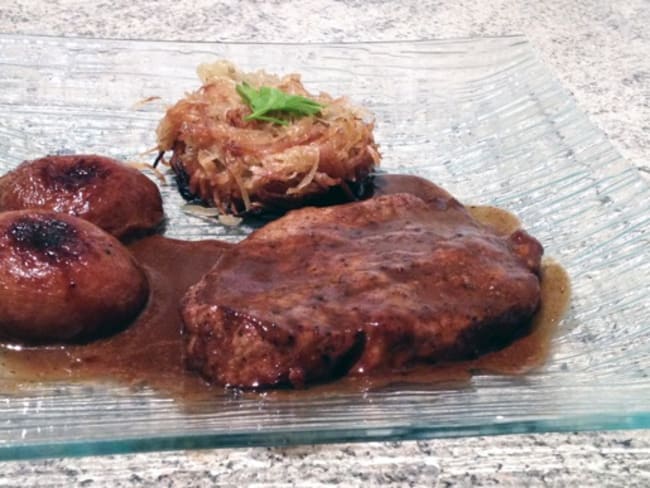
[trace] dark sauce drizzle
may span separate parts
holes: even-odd
[[[223,388],[209,385],[196,374],[185,368],[181,319],[178,307],[179,300],[189,286],[198,281],[231,244],[214,240],[194,242],[170,239],[160,236],[151,236],[131,243],[128,247],[146,271],[151,287],[148,304],[136,320],[127,328],[114,336],[83,345],[74,344],[43,347],[20,347],[8,344],[0,346],[0,376],[14,378],[16,385],[26,381],[47,381],[110,380],[134,386],[146,385],[183,400],[217,395]],[[569,277],[560,265],[547,259],[542,266],[541,306],[533,321],[528,334],[502,349],[474,360],[449,364],[419,366],[405,371],[389,371],[361,377],[352,375],[327,384],[314,386],[303,392],[269,392],[270,397],[291,395],[299,397],[319,392],[349,390],[358,391],[385,387],[395,383],[430,383],[469,382],[473,373],[482,372],[513,375],[525,373],[541,366],[549,355],[552,338],[568,304],[570,292]],[[507,235],[520,226],[518,220],[507,211],[491,207],[468,207],[474,218]],[[426,199],[427,185],[424,180],[397,176],[380,176],[376,182],[377,194],[411,192]]]

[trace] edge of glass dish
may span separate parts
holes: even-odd
[[[98,454],[111,454],[135,452],[226,447],[261,446],[397,440],[411,440],[450,437],[531,433],[650,428],[650,411],[631,411],[619,413],[564,415],[545,419],[525,420],[508,420],[479,423],[459,423],[455,425],[440,425],[424,422],[413,425],[406,423],[384,427],[335,428],[291,430],[291,424],[284,429],[275,426],[267,432],[256,431],[232,433],[226,432],[199,434],[179,434],[159,436],[142,436],[135,438],[105,439],[96,440],[92,439],[5,446],[0,443],[0,460],[66,456],[84,456]],[[477,42],[477,38],[460,38],[405,41],[294,43],[285,42],[269,43],[262,42],[178,41],[152,41],[140,39],[103,39],[76,37],[44,36],[25,36],[0,33],[0,37],[16,39],[49,39],[97,42],[105,41],[154,44],[252,45],[267,44],[295,46],[311,45],[318,46],[352,46],[360,44],[385,45],[408,45],[435,42]],[[489,37],[484,39],[518,39],[537,57],[534,50],[522,35]],[[573,103],[573,98],[553,76],[555,82],[573,104],[572,110],[585,117],[584,113]],[[592,124],[595,131],[603,132]],[[611,148],[612,152],[618,154],[616,148]],[[642,391],[650,392],[650,387]]]

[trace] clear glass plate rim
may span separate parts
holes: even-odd
[[[498,40],[519,39],[522,44],[532,45],[523,33],[515,33],[502,35],[470,36],[431,38],[397,39],[393,40],[355,40],[333,41],[256,41],[222,40],[155,39],[124,37],[101,37],[79,36],[64,36],[45,34],[21,34],[13,32],[0,32],[0,37],[6,38],[25,39],[23,38],[81,41],[93,41],[100,42],[104,41],[117,42],[137,42],[157,44],[170,44],[227,45],[248,45],[299,46],[334,46],[373,45],[389,45],[414,44],[468,42],[475,42],[487,40]]]
[[[631,411],[618,415],[611,413],[603,415],[583,414],[573,417],[568,416],[547,420],[517,420],[510,422],[497,422],[490,424],[466,424],[438,426],[419,421],[416,425],[394,425],[384,428],[378,427],[338,430],[333,429],[308,431],[302,430],[273,430],[261,437],[255,437],[256,432],[216,433],[139,437],[135,439],[87,440],[62,444],[33,444],[7,447],[0,445],[0,459],[10,459],[59,455],[82,455],[140,451],[163,450],[191,447],[223,447],[253,445],[267,445],[356,441],[410,439],[475,435],[494,435],[521,432],[574,431],[578,425],[578,430],[597,430],[647,428],[650,424],[650,414],[646,410],[637,412]],[[532,45],[521,35],[504,36],[382,41],[307,42],[278,42],[154,40],[141,39],[69,37],[41,35],[24,35],[0,33],[0,37],[11,39],[43,39],[98,42],[198,45],[228,45],[245,46],[250,45],[307,46],[402,45],[454,42],[479,42],[483,40],[520,40],[531,52],[537,62],[542,63]],[[551,72],[554,81],[571,101],[573,110],[586,117],[574,99]],[[630,168],[637,169],[621,156],[618,150],[612,146],[612,151]],[[603,131],[590,121],[592,129],[604,135]],[[637,173],[637,178],[644,183],[647,191],[649,184]],[[341,432],[348,432],[347,436],[341,436]]]
[[[74,457],[194,449],[254,447],[268,447],[340,443],[383,442],[428,440],[438,438],[457,438],[461,437],[547,433],[646,429],[650,423],[650,411],[631,414],[618,415],[585,415],[571,416],[548,420],[521,420],[490,424],[462,424],[451,426],[440,426],[424,424],[410,425],[395,425],[388,427],[321,429],[295,431],[276,429],[259,436],[252,432],[188,434],[178,435],[146,436],[106,439],[89,439],[60,442],[38,443],[15,446],[0,446],[0,461],[20,460],[59,457]]]

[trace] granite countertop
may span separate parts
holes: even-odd
[[[650,5],[647,0],[550,0],[543,2],[504,0],[485,2],[426,0],[399,3],[381,0],[352,0],[330,1],[307,0],[299,3],[277,0],[258,2],[190,0],[89,2],[80,0],[17,0],[0,6],[0,32],[9,33],[126,38],[238,41],[332,41],[385,40],[498,35],[524,33],[549,67],[572,93],[593,122],[603,129],[618,150],[648,178],[650,167]],[[371,486],[389,484],[400,486],[650,486],[650,431],[519,435],[393,443],[378,443],[278,448],[228,449],[2,463],[0,486],[199,486],[232,485],[321,486],[339,482],[346,486]]]

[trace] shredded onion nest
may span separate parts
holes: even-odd
[[[281,77],[264,72],[244,73],[228,62],[199,65],[198,72],[203,86],[168,109],[157,130],[159,152],[173,150],[170,163],[177,176],[189,192],[224,213],[237,215],[267,208],[292,208],[317,195],[324,194],[332,187],[364,180],[381,159],[373,138],[373,122],[364,120],[368,115],[344,98],[333,98],[325,92],[315,96],[307,92],[296,73]],[[236,91],[236,86],[244,81],[253,87],[270,86],[291,94],[307,97],[325,106],[317,116],[288,117],[289,124],[284,126],[262,121],[243,119],[252,112]]]

